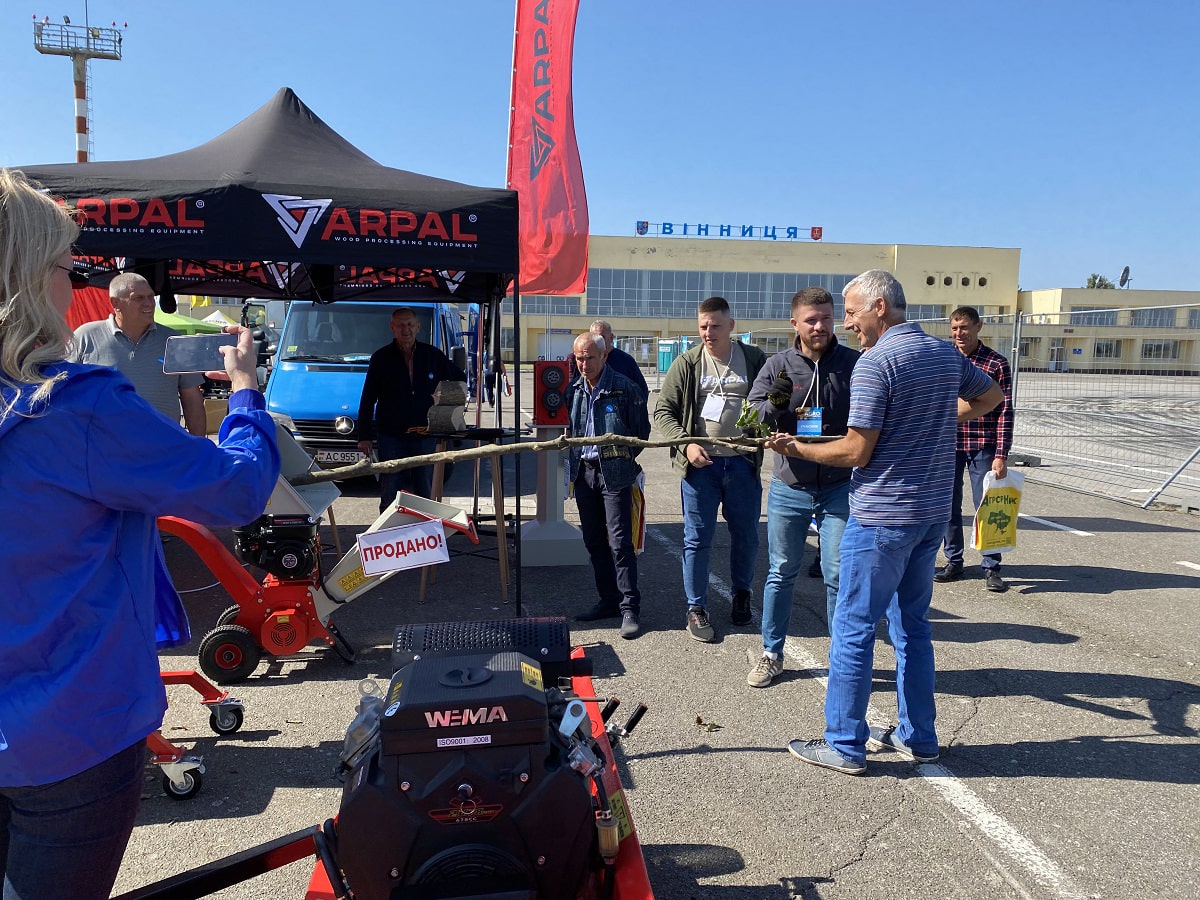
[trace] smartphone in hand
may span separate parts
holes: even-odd
[[[238,339],[237,335],[221,333],[189,336],[172,336],[167,339],[163,363],[164,374],[200,373],[210,371],[225,371],[224,357],[218,349],[223,346],[236,346]]]

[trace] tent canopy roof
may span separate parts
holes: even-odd
[[[513,191],[476,187],[381,165],[332,130],[288,88],[282,88],[268,103],[220,135],[194,149],[143,160],[24,166],[23,171],[78,211],[82,229],[78,250],[104,272],[126,267],[133,258],[145,269],[149,261],[163,261],[151,281],[159,293],[166,274],[175,291],[232,296],[304,297],[325,300],[364,295],[383,299],[412,298],[421,293],[477,300],[497,293],[517,271],[517,196]]]

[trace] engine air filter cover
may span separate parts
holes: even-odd
[[[547,740],[548,724],[545,695],[540,668],[535,661],[516,652],[502,652],[423,658],[398,671],[391,680],[380,723],[380,734],[384,755],[456,750],[470,747],[542,744]]]

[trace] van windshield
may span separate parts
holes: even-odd
[[[281,361],[366,362],[374,352],[394,339],[389,326],[391,314],[397,307],[385,303],[367,307],[338,303],[329,305],[315,305],[292,309],[280,347],[279,357]],[[431,344],[434,311],[428,308],[412,307],[420,322],[419,341]]]

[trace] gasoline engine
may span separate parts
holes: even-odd
[[[248,564],[264,570],[282,580],[300,580],[310,578],[316,564],[318,549],[318,522],[314,517],[300,514],[284,515],[263,515],[250,524],[233,529],[236,549],[241,559]]]
[[[565,677],[559,686],[543,684],[559,666],[545,666],[528,653],[509,650],[421,652],[395,672],[384,696],[366,689],[348,733],[341,763],[347,773],[337,821],[325,823],[323,860],[332,880],[359,900],[386,900],[396,897],[480,898],[569,898],[611,895],[613,866],[618,850],[618,826],[602,778],[606,760],[593,737],[586,703],[570,692]],[[545,657],[547,645],[527,651]]]

